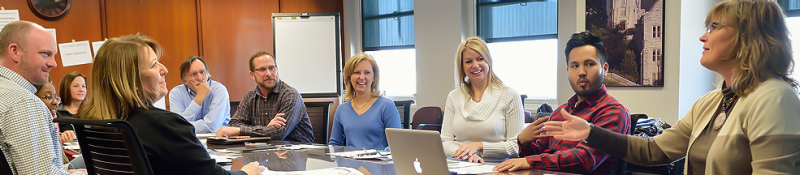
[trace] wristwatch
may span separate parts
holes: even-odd
[[[589,131],[590,129],[590,133],[589,135],[591,134],[591,131],[594,127],[595,126],[591,123],[586,122],[588,123],[590,128]],[[585,144],[589,143],[585,140],[588,139],[589,136],[586,137],[588,138],[582,140],[581,142]]]

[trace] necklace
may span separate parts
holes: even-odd
[[[356,110],[360,111],[371,101],[371,97],[369,100],[359,107],[358,104],[358,102],[354,100],[355,104],[358,109]]]
[[[725,122],[727,118],[727,112],[730,107],[732,107],[732,103],[735,101],[736,97],[735,95],[727,100],[723,99],[722,104],[722,109],[720,113],[715,120],[713,128],[715,130],[719,130]]]

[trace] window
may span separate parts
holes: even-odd
[[[662,36],[661,31],[662,33],[661,28],[661,26],[654,26],[651,28],[653,28],[652,32],[653,36],[653,38],[660,38]]]
[[[530,99],[541,100],[555,100],[557,92],[556,79],[557,70],[564,70],[557,67],[558,56],[557,27],[557,0],[478,0],[477,7],[477,22],[478,36],[482,37],[488,44],[494,64],[492,69],[506,85],[525,95]]]
[[[794,59],[794,71],[792,77],[796,79],[800,79],[800,43],[800,34],[800,16],[800,0],[778,0],[778,3],[783,7],[785,11],[787,16],[786,23],[790,33],[790,38],[792,42],[792,48]]]
[[[654,49],[653,52],[652,61],[655,62],[661,60],[661,55],[662,57],[661,53],[662,54],[660,49]]]
[[[413,0],[362,0],[362,35],[363,51],[373,56],[380,68],[380,88],[386,96],[395,97],[412,97],[416,92],[416,57],[414,46],[414,29]]]

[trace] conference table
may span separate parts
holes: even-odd
[[[389,161],[369,160],[356,160],[349,158],[328,155],[325,153],[330,153],[330,149],[326,146],[323,148],[313,148],[292,150],[276,149],[272,149],[258,150],[242,152],[240,158],[234,159],[232,165],[222,164],[227,168],[231,170],[238,170],[242,167],[242,162],[266,162],[265,167],[272,171],[302,171],[315,170],[338,167],[346,167],[368,172],[373,175],[396,175],[393,164]],[[537,175],[554,174],[558,175],[571,173],[565,173],[537,170],[523,170],[522,171],[495,173],[489,173],[493,174],[524,175]],[[212,154],[219,150],[225,150],[231,148],[244,147],[244,144],[226,145],[222,145],[206,144]],[[340,146],[332,146],[334,152],[339,152],[363,150],[362,148],[356,148]],[[266,143],[270,145],[297,145],[299,144],[285,141],[271,140]],[[486,163],[489,164],[498,164],[496,163]]]

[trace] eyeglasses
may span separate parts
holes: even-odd
[[[706,28],[707,28],[706,33],[710,33],[709,34],[713,31],[719,28],[720,27],[727,26],[731,26],[728,24],[717,22],[713,22],[709,24],[708,24]]]
[[[195,77],[199,75],[204,76],[208,75],[206,74],[208,73],[204,70],[199,70],[201,71],[192,72],[188,74],[188,77]]]
[[[262,73],[263,73],[267,71],[272,72],[276,71],[277,70],[277,66],[271,66],[269,67],[264,67],[252,70],[255,72]]]
[[[44,96],[40,96],[38,97],[47,101],[51,101],[56,100],[60,105],[61,101],[61,98],[59,97],[54,97],[51,95],[48,95]]]

